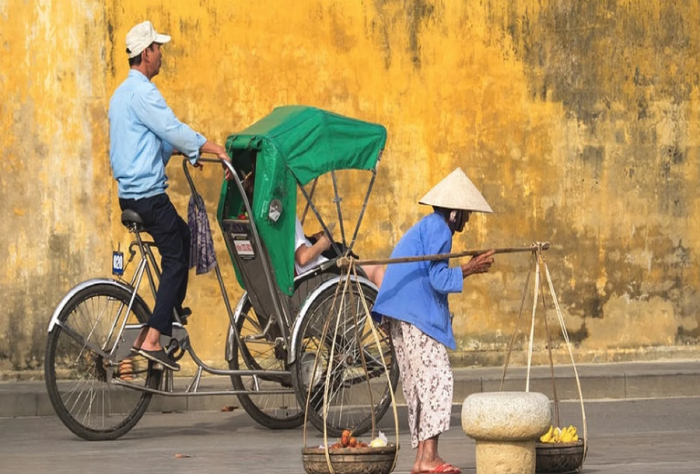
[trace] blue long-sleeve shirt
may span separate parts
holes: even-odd
[[[448,260],[389,264],[372,311],[375,317],[384,316],[408,322],[439,342],[454,350],[456,345],[452,328],[448,303],[448,294],[460,292],[464,289],[461,267],[450,268]],[[444,218],[437,212],[424,217],[403,236],[392,252],[391,258],[411,257],[450,253],[452,245],[452,234]]]
[[[114,177],[118,183],[118,194],[120,198],[136,199],[154,196],[163,193],[168,185],[165,170],[174,148],[188,156],[193,164],[199,157],[199,149],[206,143],[206,138],[178,120],[155,85],[139,71],[131,69],[126,80],[116,89],[110,101],[109,110],[110,132],[110,161]]]

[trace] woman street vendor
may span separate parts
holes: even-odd
[[[407,404],[412,447],[417,450],[412,473],[461,473],[459,468],[443,460],[438,454],[438,439],[440,434],[449,429],[453,394],[453,377],[446,349],[456,349],[448,303],[448,294],[462,292],[464,277],[489,271],[494,261],[492,250],[474,257],[467,263],[450,269],[448,259],[392,264],[388,266],[372,312],[375,318],[381,318],[387,323],[399,366],[404,394]],[[453,235],[463,230],[472,212],[492,213],[492,209],[461,168],[457,168],[426,194],[418,203],[432,206],[435,211],[420,220],[401,238],[391,255],[392,259],[446,254],[451,252]]]

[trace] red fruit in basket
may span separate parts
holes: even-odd
[[[348,442],[349,447],[356,447],[358,443],[356,438],[355,437],[351,437],[349,440],[349,444]]]
[[[341,435],[341,443],[343,447],[347,447],[349,444],[351,436],[351,431],[349,430],[344,430]]]
[[[330,450],[339,449],[343,447],[341,443],[338,442],[330,446]]]

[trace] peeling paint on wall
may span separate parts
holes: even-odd
[[[283,0],[258,3],[224,0],[193,2],[79,0],[75,2],[10,0],[0,3],[0,190],[8,218],[0,223],[0,241],[6,257],[0,263],[1,295],[6,304],[0,316],[0,368],[29,369],[41,365],[46,324],[54,306],[71,286],[89,277],[109,275],[111,250],[130,241],[121,224],[108,162],[107,107],[110,95],[128,72],[123,39],[130,26],[146,18],[174,38],[164,49],[164,67],[155,81],[177,116],[218,143],[281,104],[309,104],[386,125],[390,136],[357,248],[363,257],[387,257],[396,241],[427,210],[416,205],[418,197],[458,165],[463,167],[497,212],[472,219],[466,232],[455,239],[455,249],[523,245],[539,239],[553,242],[547,256],[562,307],[582,359],[608,360],[642,357],[696,354],[700,335],[698,246],[699,242],[700,113],[699,74],[700,6],[691,3],[608,0],[604,2],[410,0],[376,0],[369,2],[298,0],[292,10]],[[499,363],[500,354],[515,328],[529,258],[522,256],[499,256],[493,275],[468,280],[464,294],[451,298],[460,350],[454,357],[463,361]],[[193,277],[187,303],[195,310],[191,337],[207,361],[221,361],[227,319],[212,276]],[[213,211],[221,171],[210,167],[198,175],[198,186]],[[172,200],[184,214],[188,191],[178,166],[169,166]],[[220,236],[215,237],[232,298],[239,296]]]

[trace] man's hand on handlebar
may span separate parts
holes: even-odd
[[[222,161],[222,167],[224,168],[225,174],[225,179],[228,181],[232,180],[233,177],[229,167],[223,162],[226,162],[231,163],[231,159],[230,158],[223,148],[221,153],[217,153],[217,157]]]
[[[203,153],[207,153],[215,155],[222,161],[222,166],[225,171],[225,179],[230,181],[233,177],[229,168],[224,162],[231,162],[230,158],[226,152],[224,147],[212,142],[208,141],[201,147],[200,152]],[[198,163],[200,166],[202,165]]]

